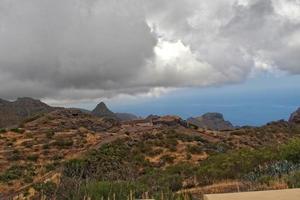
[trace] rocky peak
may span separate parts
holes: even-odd
[[[298,108],[298,110],[291,114],[289,121],[291,123],[299,123],[300,125],[300,108]]]
[[[110,111],[104,102],[100,102],[95,108],[92,112],[93,115],[100,117],[109,117],[116,118],[116,115],[111,111]]]

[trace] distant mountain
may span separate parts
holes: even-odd
[[[98,117],[116,118],[117,118],[117,115],[110,110],[108,108],[105,104],[104,102],[100,102],[91,113],[92,114]]]
[[[193,125],[198,127],[199,128],[203,128],[213,130],[229,130],[234,129],[234,127],[229,121],[225,121],[223,115],[220,113],[207,113],[199,117],[192,118],[188,118],[187,121],[190,125]]]
[[[139,117],[133,114],[129,113],[115,113],[110,110],[106,105],[104,102],[100,102],[93,111],[88,110],[79,108],[73,108],[71,109],[78,110],[79,110],[84,113],[91,114],[98,117],[103,117],[114,118],[121,121],[127,121],[139,119]]]
[[[300,125],[300,108],[298,108],[298,110],[291,114],[289,121],[291,123],[299,123]]]
[[[139,119],[140,118],[135,115],[130,113],[115,113],[115,114],[119,120],[120,119],[122,121],[127,121]]]
[[[19,98],[15,101],[12,102],[1,99],[0,100],[0,127],[2,128],[19,125],[19,124],[27,118],[28,118],[55,110],[55,108],[51,107],[48,105],[44,103],[39,100],[32,99],[32,98],[25,97],[23,98]]]
[[[155,115],[151,114],[146,117],[147,120],[151,120],[160,118],[160,116],[159,115]]]

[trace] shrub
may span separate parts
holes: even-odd
[[[33,188],[38,191],[43,193],[46,197],[51,198],[54,194],[57,187],[58,186],[54,183],[50,181],[49,181],[45,183],[38,183],[33,185]]]
[[[50,145],[48,144],[43,144],[42,148],[45,149],[49,149]]]
[[[16,161],[21,159],[21,155],[20,151],[15,149],[16,150],[12,150],[14,151],[9,155],[8,160],[11,161]]]
[[[6,129],[2,129],[1,127],[0,132],[1,133],[6,133],[8,131]]]
[[[297,139],[290,141],[288,144],[281,146],[280,150],[279,150],[281,154],[283,160],[286,160],[291,161],[295,163],[300,163],[300,139]]]
[[[204,184],[209,184],[217,180],[230,179],[234,179],[239,178],[243,175],[249,172],[261,164],[277,159],[277,153],[271,149],[263,149],[257,150],[245,149],[240,150],[231,152],[218,154],[210,157],[206,160],[202,162],[197,171],[198,179]]]
[[[189,145],[187,148],[188,152],[192,154],[199,154],[203,152],[203,148],[201,146],[195,145]]]
[[[52,139],[55,134],[55,132],[51,131],[47,131],[46,133],[46,137],[50,139]]]
[[[33,182],[33,178],[29,176],[25,176],[27,177],[23,177],[25,178],[23,179],[25,183],[32,183]]]
[[[63,148],[72,146],[74,142],[73,141],[72,139],[63,139],[59,140],[56,140],[54,143],[54,145],[58,146]]]
[[[99,182],[91,181],[83,187],[83,191],[86,191],[86,195],[90,197],[92,198],[90,199],[99,199],[103,198],[104,199],[116,199],[120,200],[127,199],[132,193],[132,196],[141,198],[144,191],[146,191],[145,186],[132,182],[126,182],[122,181],[118,182]]]
[[[12,165],[14,166],[12,166],[5,171],[4,173],[0,174],[0,181],[3,182],[8,182],[12,180],[18,179],[23,175],[24,171],[24,167],[22,166]]]
[[[55,170],[56,168],[59,164],[58,162],[52,162],[54,163],[50,163],[45,166],[45,168],[47,172]]]
[[[50,159],[55,160],[59,160],[63,159],[63,155],[55,154],[57,155],[55,155]],[[49,153],[50,152],[45,150],[44,153],[47,152]]]
[[[286,181],[289,187],[292,188],[299,188],[300,186],[300,171],[296,171],[298,172],[295,172],[286,177]]]
[[[18,128],[14,128],[10,129],[11,132],[20,133],[24,133],[25,131],[25,130]]]
[[[39,156],[36,154],[31,155],[27,156],[27,160],[35,162],[38,160]]]
[[[68,177],[81,177],[85,175],[88,165],[88,163],[84,160],[74,159],[69,161],[64,164],[64,175]]]
[[[160,159],[162,162],[167,163],[173,163],[173,162],[175,158],[169,155],[163,155]]]

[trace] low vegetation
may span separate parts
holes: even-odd
[[[249,148],[237,150],[229,150],[224,153],[219,153],[212,155],[206,160],[194,164],[188,163],[177,163],[163,168],[154,166],[150,162],[145,159],[145,149],[149,149],[146,143],[142,144],[138,142],[134,143],[130,140],[120,140],[113,143],[102,146],[99,150],[90,151],[85,158],[68,161],[65,165],[61,186],[64,191],[68,191],[68,186],[73,185],[67,194],[71,195],[76,187],[77,189],[76,197],[90,196],[93,200],[101,196],[106,197],[115,194],[120,190],[125,191],[119,195],[129,196],[130,191],[134,191],[135,196],[140,198],[147,194],[154,198],[161,193],[168,194],[173,194],[180,189],[208,185],[220,181],[230,179],[251,182],[254,184],[266,184],[279,179],[285,182],[291,187],[296,187],[300,184],[299,180],[300,148],[300,139],[295,139],[284,145],[266,147],[255,150]],[[162,159],[169,163],[173,163],[173,158],[165,156]],[[63,199],[74,198],[71,196],[65,198],[60,197]],[[124,197],[116,196],[116,200]],[[161,142],[163,148],[167,146]],[[256,177],[251,177],[254,173]],[[104,188],[111,188],[110,190]]]

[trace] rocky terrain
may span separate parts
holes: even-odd
[[[213,130],[230,130],[234,129],[234,127],[229,121],[225,121],[223,115],[220,113],[207,113],[199,117],[191,118],[187,119],[187,122],[191,125],[193,125],[199,128],[203,128]]]
[[[294,123],[300,123],[300,108],[298,108],[298,110],[293,113],[292,114],[289,120],[289,122]]]
[[[295,173],[300,169],[300,143],[297,139],[300,135],[300,124],[297,119],[298,111],[291,115],[290,121],[282,121],[273,122],[261,127],[248,127],[220,130],[192,126],[184,120],[177,116],[152,116],[145,119],[136,119],[122,122],[111,115],[104,103],[100,103],[95,110],[107,114],[100,117],[77,109],[58,109],[27,119],[18,128],[0,129],[0,199],[46,199],[83,199],[89,197],[96,199],[103,197],[112,199],[115,193],[117,199],[126,199],[131,192],[135,191],[138,198],[164,194],[164,199],[172,199],[186,191],[196,199],[201,199],[202,193],[231,192],[238,186],[242,191],[293,187],[298,184]],[[107,193],[99,188],[112,188],[114,192]],[[274,175],[272,166],[276,168],[278,175]],[[217,118],[222,121],[223,117],[218,115]],[[272,173],[268,174],[269,167]]]

